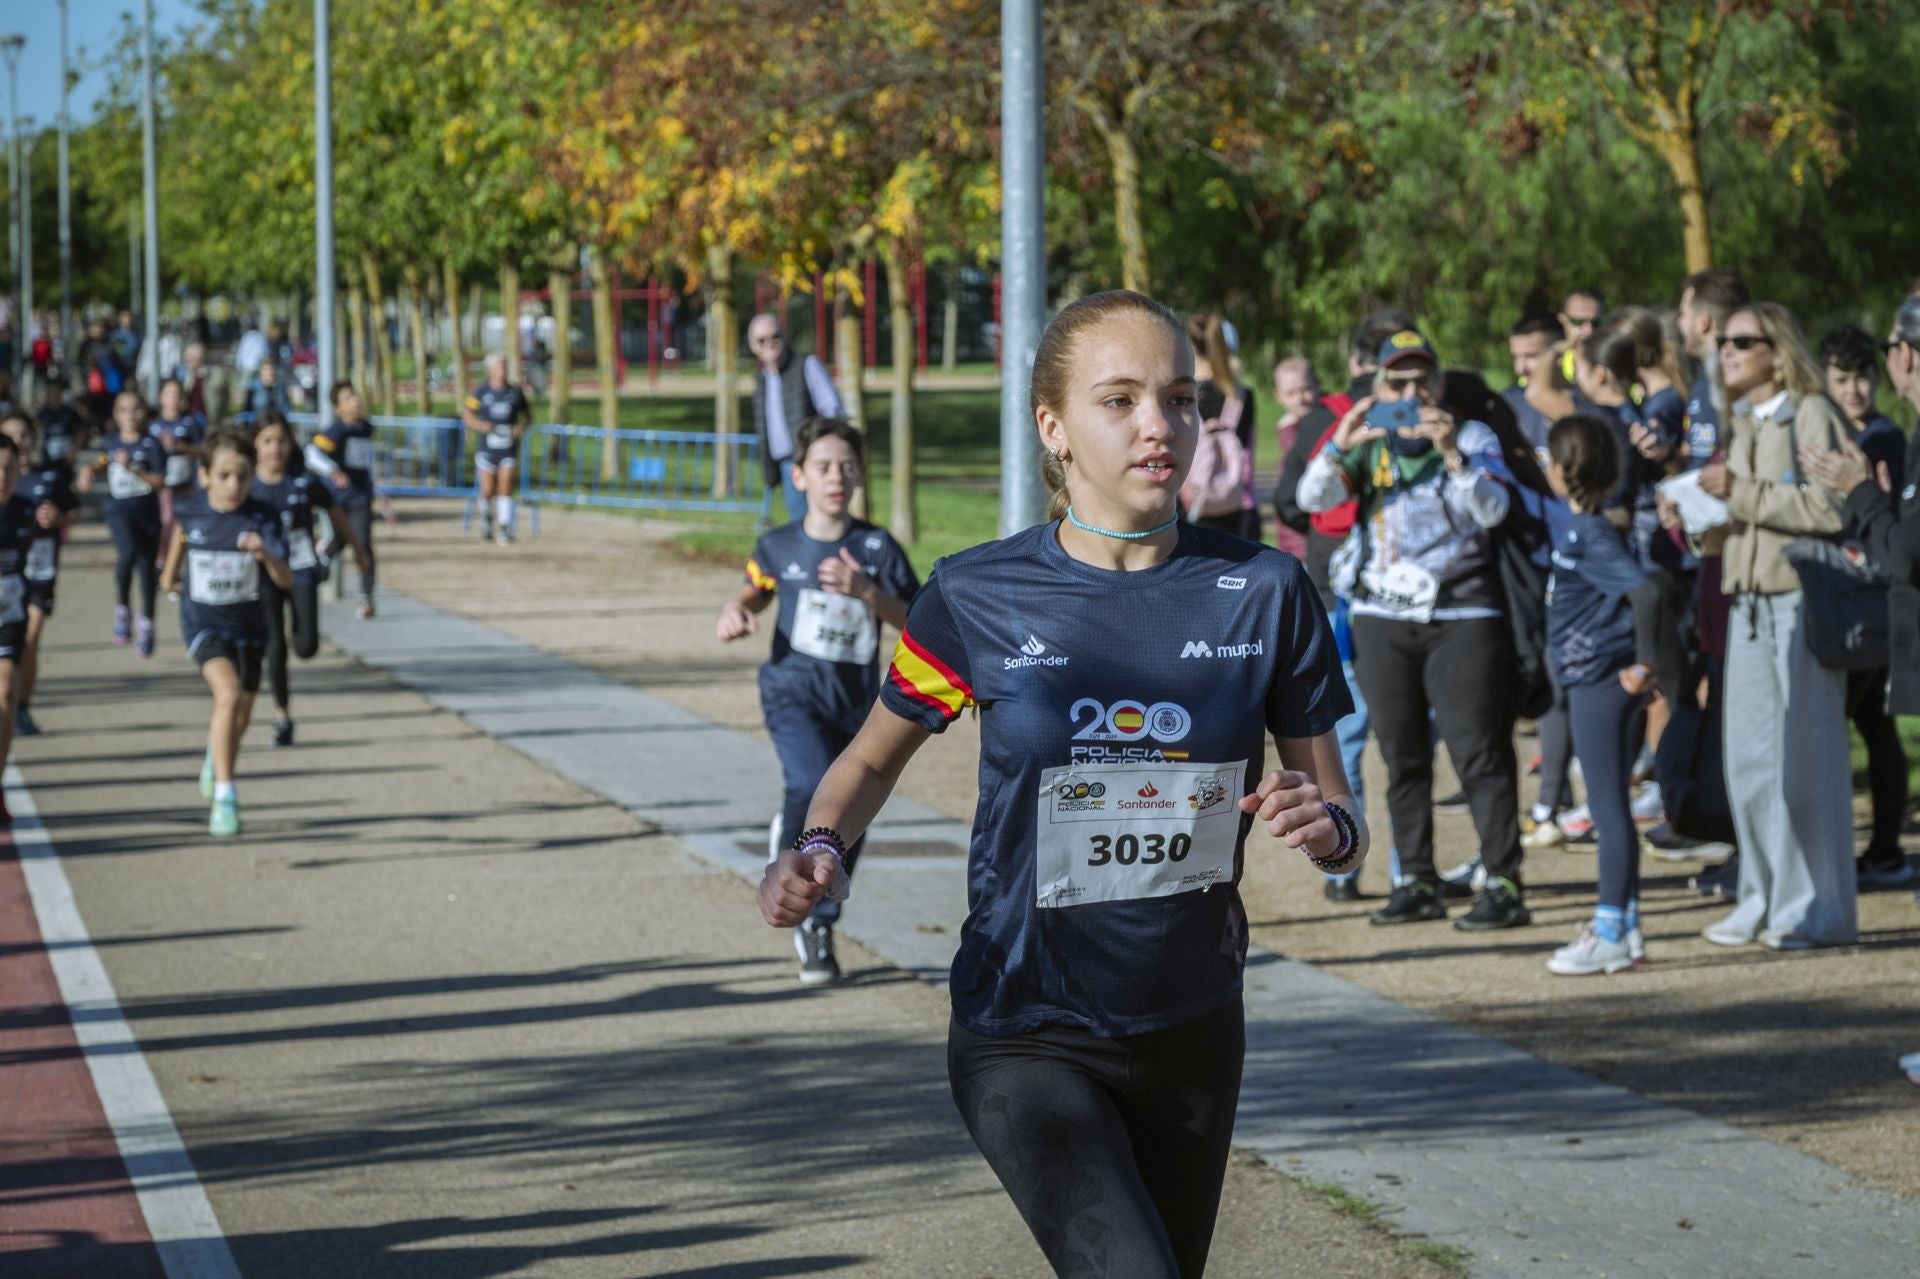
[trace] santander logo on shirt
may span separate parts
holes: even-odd
[[[1019,645],[1020,657],[1009,657],[1004,659],[1004,668],[1009,671],[1023,668],[1041,666],[1066,666],[1070,660],[1068,656],[1050,653],[1046,645],[1030,632],[1025,641]]]

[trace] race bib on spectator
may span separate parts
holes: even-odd
[[[1245,761],[1222,764],[1124,763],[1067,765],[1042,773],[1036,851],[1037,905],[1043,909],[1169,896],[1231,883],[1241,815],[1238,809]]]
[[[1390,610],[1399,617],[1423,623],[1431,620],[1438,593],[1438,580],[1432,573],[1416,565],[1402,561],[1383,568],[1366,568],[1360,574],[1369,601]]]
[[[259,596],[259,565],[250,553],[241,551],[189,550],[190,596],[195,603],[211,606],[226,606],[257,600]]]
[[[795,651],[827,661],[864,665],[873,662],[877,651],[878,636],[872,613],[867,605],[853,597],[812,588],[801,588],[796,607],[791,645]]]

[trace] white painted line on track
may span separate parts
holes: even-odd
[[[241,1279],[237,1265],[150,1069],[124,1016],[107,972],[89,937],[59,856],[17,767],[9,764],[4,775],[7,802],[12,814],[12,835],[48,957],[107,1120],[113,1132],[158,1255],[169,1279]]]

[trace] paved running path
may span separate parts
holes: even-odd
[[[1468,1250],[1477,1276],[1853,1276],[1908,1273],[1920,1248],[1920,1208],[1861,1186],[1836,1168],[1720,1123],[1660,1104],[1397,1004],[1338,978],[1257,950],[1248,977],[1249,1055],[1237,1143],[1291,1173],[1340,1185],[1382,1205],[1396,1226]],[[771,747],[475,623],[388,593],[375,623],[359,624],[343,606],[328,610],[323,625],[331,641],[560,776],[595,791],[750,879],[757,878],[779,775]],[[906,970],[935,978],[945,969],[964,910],[964,829],[902,801],[883,814],[841,931]]]

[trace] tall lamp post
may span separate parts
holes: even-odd
[[[314,0],[315,89],[316,271],[314,298],[317,347],[317,391],[322,400],[315,411],[325,414],[325,400],[336,377],[337,353],[335,326],[336,305],[330,91],[330,0]]]
[[[1045,318],[1046,292],[1044,240],[1043,61],[1041,0],[1002,0],[1002,237],[1001,500],[1000,533],[1006,537],[1045,518],[1046,497],[1038,472],[1040,446],[1028,399],[1032,362]]]
[[[29,358],[34,314],[32,244],[31,164],[35,140],[35,121],[30,117],[20,117],[17,121],[21,157],[20,174],[20,232],[21,246],[19,284],[19,314],[15,321],[17,358],[23,378],[18,385],[26,386],[24,377],[33,367]]]
[[[9,194],[13,203],[9,212],[10,286],[18,291],[21,269],[20,233],[21,213],[19,170],[19,139],[17,97],[17,64],[25,43],[25,36],[18,34],[0,35],[0,55],[4,56],[8,79],[8,162]],[[14,319],[14,339],[11,347],[14,366],[7,370],[11,377],[17,370],[25,325],[20,316]]]
[[[153,11],[152,0],[145,0],[143,35],[143,100],[142,117],[144,185],[145,279],[143,352],[148,358],[147,396],[149,403],[157,402],[161,375],[159,352],[159,267],[157,209],[157,170],[155,129]]]
[[[60,0],[61,84],[58,145],[58,234],[60,273],[60,348],[56,353],[63,368],[70,364],[77,349],[72,308],[69,137],[68,0]]]

